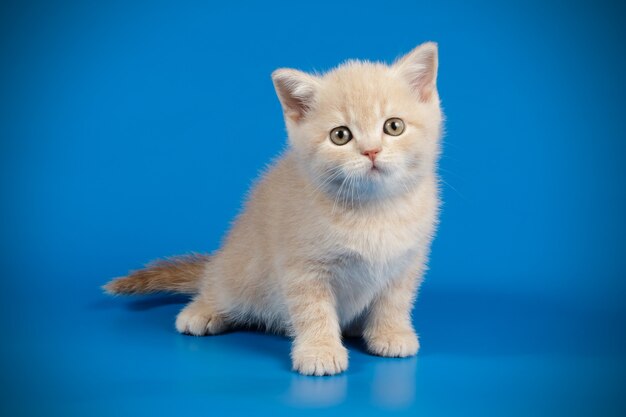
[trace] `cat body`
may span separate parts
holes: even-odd
[[[287,153],[259,183],[243,213],[236,221],[222,248],[207,265],[205,284],[207,293],[217,291],[220,295],[215,301],[219,310],[229,316],[238,316],[238,321],[260,323],[280,332],[292,333],[287,305],[282,295],[282,281],[292,265],[297,270],[312,268],[326,275],[335,295],[339,322],[343,330],[361,314],[380,291],[412,264],[415,258],[424,255],[432,234],[437,205],[432,197],[437,191],[435,179],[425,181],[411,193],[389,201],[355,210],[336,205],[332,214],[333,199],[315,190],[310,183],[296,175],[294,156]],[[224,275],[234,279],[221,280]],[[432,202],[427,207],[424,201]]]
[[[106,285],[107,291],[115,294],[175,291],[194,294],[194,300],[177,316],[176,327],[180,332],[195,335],[216,334],[235,326],[255,324],[293,337],[292,361],[294,369],[304,374],[323,375],[339,373],[347,368],[347,352],[341,342],[342,333],[362,335],[371,353],[384,356],[411,356],[420,347],[411,323],[411,309],[425,266],[437,219],[439,203],[436,171],[442,117],[436,87],[437,45],[427,42],[390,66],[377,63],[350,61],[321,77],[287,69],[274,71],[273,80],[285,114],[289,143],[287,151],[270,167],[254,188],[220,249],[209,256],[189,256],[158,262]]]

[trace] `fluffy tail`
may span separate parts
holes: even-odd
[[[199,290],[199,284],[205,267],[211,257],[207,255],[192,254],[160,260],[149,264],[143,269],[131,272],[128,276],[114,279],[102,287],[108,294],[117,295],[144,294],[159,292],[171,292],[189,294],[196,294]]]

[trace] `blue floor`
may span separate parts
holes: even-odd
[[[359,340],[345,341],[350,350],[350,367],[345,374],[333,377],[303,377],[289,370],[289,341],[283,337],[242,330],[219,336],[198,338],[175,333],[173,319],[186,300],[183,296],[158,295],[149,297],[111,298],[100,294],[95,287],[85,298],[61,297],[42,301],[34,317],[18,315],[29,324],[13,329],[16,333],[3,347],[3,356],[10,365],[4,372],[3,415],[19,416],[204,415],[290,415],[321,410],[334,415],[357,413],[365,416],[386,410],[399,415],[466,416],[622,416],[625,409],[626,363],[624,356],[623,320],[607,312],[584,311],[550,300],[490,294],[437,292],[425,285],[414,318],[421,335],[422,349],[417,358],[391,359],[368,356]],[[59,303],[49,309],[45,303]]]

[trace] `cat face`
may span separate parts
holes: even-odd
[[[417,183],[420,178],[433,170],[438,156],[441,119],[441,113],[436,89],[437,49],[435,44],[425,43],[390,66],[377,63],[350,61],[320,77],[289,69],[276,70],[272,75],[284,111],[290,144],[298,158],[300,165],[318,188],[332,194],[346,194],[346,198],[364,200],[379,198],[407,191]]]

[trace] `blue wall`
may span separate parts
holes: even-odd
[[[269,75],[273,69],[284,66],[323,71],[348,58],[390,61],[427,39],[440,43],[440,92],[447,117],[441,173],[445,206],[422,299],[424,306],[438,306],[440,324],[453,327],[461,315],[468,325],[467,346],[491,354],[508,346],[506,341],[490,350],[472,338],[472,330],[486,329],[481,323],[496,316],[496,328],[505,331],[511,320],[534,337],[552,340],[555,351],[580,343],[623,354],[626,212],[625,186],[626,160],[624,10],[616,1],[450,1],[434,2],[375,2],[245,3],[105,1],[99,2],[5,2],[0,8],[0,264],[2,268],[0,320],[10,341],[1,348],[8,369],[25,374],[12,388],[17,399],[35,384],[29,375],[47,368],[38,384],[55,381],[59,370],[47,367],[40,340],[66,337],[57,330],[83,312],[88,299],[103,302],[97,286],[157,256],[215,250],[255,176],[286,145],[282,116]],[[443,332],[425,316],[423,326]],[[562,312],[557,322],[550,321],[555,309]],[[591,342],[578,333],[595,335]]]

